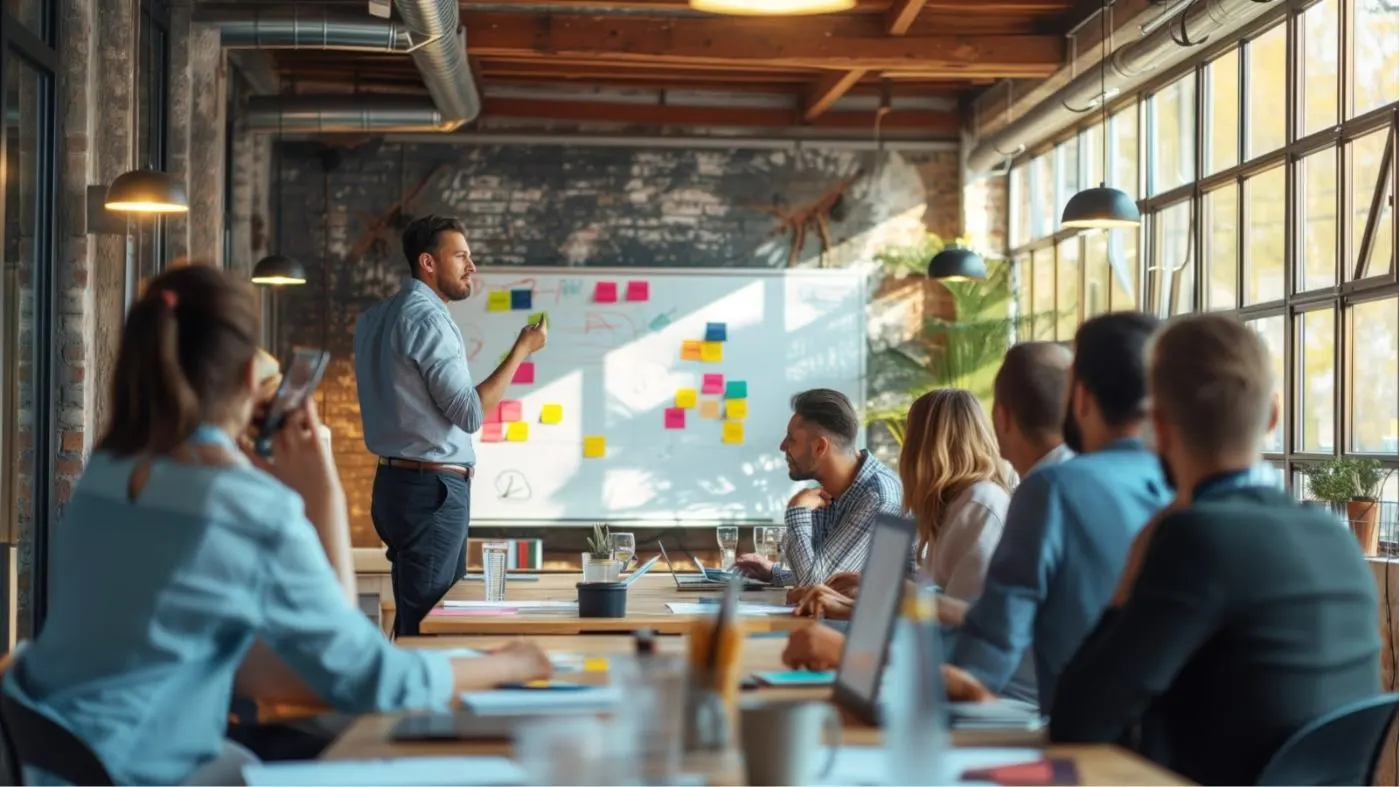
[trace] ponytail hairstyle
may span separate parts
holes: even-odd
[[[195,264],[167,272],[151,280],[128,314],[114,371],[110,425],[96,448],[121,456],[168,453],[187,440],[199,424],[228,418],[248,392],[248,369],[258,349],[259,316],[256,296],[251,286],[211,266]]]

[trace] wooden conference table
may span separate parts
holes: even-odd
[[[628,590],[627,618],[579,618],[575,610],[525,610],[495,614],[490,610],[462,610],[439,606],[421,623],[420,632],[426,635],[483,635],[498,634],[543,635],[573,635],[595,633],[620,633],[649,628],[661,634],[683,634],[689,630],[695,616],[670,612],[666,605],[670,603],[694,603],[719,597],[716,591],[679,590],[671,574],[653,569]],[[508,582],[506,591],[507,601],[576,601],[580,573],[542,574],[538,582]],[[745,618],[745,624],[750,632],[787,631],[807,625],[807,620],[782,615]],[[445,597],[445,601],[481,601],[484,596],[484,583],[461,581]],[[745,591],[743,601],[773,604],[784,604],[786,591],[780,590]]]
[[[507,742],[395,743],[388,737],[398,715],[381,714],[361,717],[322,754],[323,759],[360,760],[384,758],[488,755],[511,756],[513,746]],[[1044,746],[1048,756],[1074,759],[1082,785],[1182,785],[1190,782],[1117,746],[1107,745]],[[527,637],[549,652],[605,657],[629,654],[634,646],[631,638],[613,635],[535,635]],[[957,746],[1044,747],[1041,732],[971,732],[957,731],[952,735]],[[743,779],[742,764],[733,753],[687,758],[685,770],[706,772],[714,784],[741,784]],[[748,638],[743,651],[743,673],[781,669],[781,654],[786,638]],[[432,648],[489,648],[505,644],[517,637],[499,636],[437,636],[399,639],[401,646]],[[744,699],[828,699],[830,691],[824,688],[808,689],[785,688],[744,692]],[[842,744],[874,747],[880,743],[880,730],[848,720]],[[664,637],[657,642],[661,653],[684,654],[685,640],[680,637]]]

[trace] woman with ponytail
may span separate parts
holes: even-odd
[[[337,576],[327,555],[348,552],[345,500],[329,450],[318,436],[318,417],[309,402],[275,436],[272,462],[252,461],[237,446],[250,424],[262,376],[257,358],[258,310],[252,287],[208,266],[192,265],[156,277],[129,313],[114,373],[109,422],[53,535],[50,607],[42,633],[19,651],[3,682],[3,691],[70,730],[91,748],[118,784],[237,783],[248,753],[223,740],[237,673],[268,689],[275,664],[336,710],[357,713],[447,706],[459,691],[545,677],[550,663],[537,648],[517,645],[481,658],[452,660],[440,652],[399,650],[353,605],[353,577]]]

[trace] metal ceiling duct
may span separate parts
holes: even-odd
[[[1111,94],[1129,92],[1143,83],[1152,72],[1181,62],[1193,54],[1193,48],[1180,45],[1179,41],[1202,42],[1209,36],[1214,40],[1237,29],[1277,6],[1272,0],[1196,0],[1172,19],[1141,38],[1118,48],[1109,55],[1103,86]],[[1037,144],[1079,119],[1080,115],[1069,109],[1096,106],[1101,94],[1100,70],[1097,64],[1082,72],[1056,92],[1042,100],[1032,109],[997,131],[978,140],[968,156],[966,166],[971,172],[980,173],[992,169],[1022,149]]]
[[[407,101],[361,95],[306,97],[261,97],[250,101],[244,120],[250,130],[262,133],[371,133],[450,132],[476,119],[481,110],[481,99],[468,63],[456,0],[394,0],[402,23],[328,13],[322,8],[304,6],[267,10],[208,7],[200,9],[195,20],[218,27],[224,46],[231,48],[294,48],[405,53],[413,59],[432,100]]]

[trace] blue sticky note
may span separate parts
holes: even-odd
[[[754,674],[754,678],[767,685],[774,686],[816,686],[833,684],[835,677],[835,671],[829,671],[793,670],[789,671],[760,672]]]
[[[704,340],[711,342],[723,342],[727,340],[727,327],[725,323],[716,323],[707,323]]]
[[[729,399],[748,399],[747,385],[746,381],[736,381],[732,380],[727,382],[724,398]]]
[[[518,289],[510,291],[511,299],[511,310],[527,310],[532,308],[532,292],[529,290]]]

